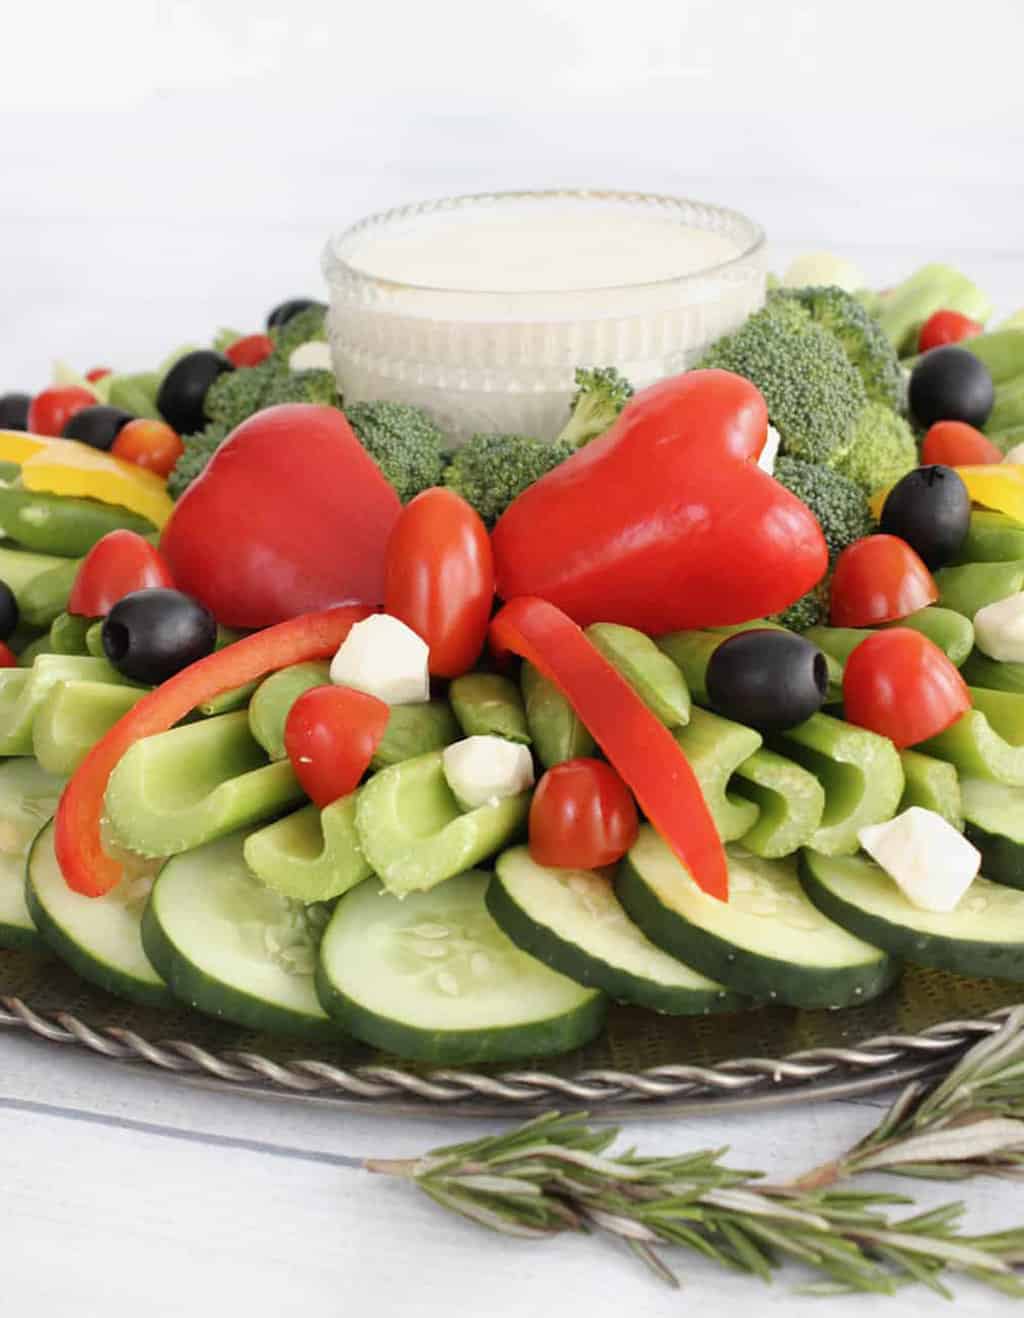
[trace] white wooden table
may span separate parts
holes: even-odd
[[[58,1],[18,9],[0,93],[0,390],[42,386],[52,358],[142,370],[179,343],[206,338],[221,324],[255,329],[269,305],[319,288],[318,252],[327,231],[376,206],[458,190],[579,183],[661,189],[726,201],[759,217],[776,239],[776,269],[804,247],[834,245],[862,262],[876,284],[904,275],[918,260],[948,257],[991,288],[1005,313],[1024,303],[1024,192],[1020,180],[1019,7],[1011,0],[988,0],[945,31],[939,7],[865,0],[856,23],[829,5],[766,6],[637,2],[624,35],[621,15],[563,0],[522,0],[512,20],[491,28],[491,8],[449,0],[430,7],[378,0],[353,28],[353,7],[310,0],[290,26],[278,4],[194,5]],[[685,1294],[668,1292],[616,1247],[582,1238],[531,1246],[496,1238],[441,1213],[406,1187],[352,1170],[346,1158],[411,1154],[500,1126],[347,1114],[327,1106],[214,1092],[0,1030],[0,1312],[21,1318],[279,1315],[585,1315],[589,1318],[797,1311],[788,1280],[769,1288],[684,1256]],[[881,1100],[865,1099],[760,1114],[630,1122],[629,1137],[651,1152],[729,1144],[736,1164],[794,1173],[835,1153],[877,1121]],[[971,1188],[908,1185],[927,1203],[969,1195],[972,1226],[990,1230],[1024,1219],[1019,1186],[991,1182]],[[956,67],[962,104],[936,122],[927,100],[943,55]],[[968,1283],[958,1288],[960,1314],[1009,1313],[1011,1305]],[[893,1316],[932,1314],[936,1297],[911,1290],[882,1305]],[[888,92],[870,113],[858,110],[868,67]],[[66,39],[44,67],[31,57],[56,31]],[[830,1301],[835,1314],[862,1315],[867,1299]]]

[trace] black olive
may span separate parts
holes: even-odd
[[[104,651],[111,664],[133,681],[155,685],[161,683],[192,663],[210,654],[215,648],[217,629],[214,617],[206,607],[188,595],[169,588],[155,587],[134,591],[122,597],[110,611],[102,625],[101,638]]]
[[[327,308],[325,304],[314,299],[302,298],[294,298],[281,303],[273,308],[268,315],[266,322],[267,329],[280,328],[295,316],[312,307],[322,308],[326,313]]]
[[[62,437],[79,441],[101,450],[109,450],[121,429],[135,418],[132,413],[110,405],[98,404],[79,409],[67,422],[62,432]]]
[[[207,391],[221,373],[236,369],[225,356],[212,350],[197,350],[179,359],[164,378],[157,396],[157,408],[166,421],[181,434],[191,434],[203,429],[206,424],[204,402]]]
[[[948,420],[962,421],[979,428],[987,421],[994,405],[994,384],[988,368],[966,349],[951,345],[934,348],[925,354],[913,369],[909,382],[908,397],[909,410],[919,425],[926,428],[939,421]]]
[[[32,399],[30,395],[22,393],[12,392],[0,396],[0,429],[24,431],[28,430],[28,413]]]
[[[18,624],[20,613],[16,597],[8,584],[0,579],[0,641],[6,642],[12,635]]]
[[[721,643],[712,654],[706,673],[706,687],[712,706],[725,717],[762,731],[781,731],[803,722],[822,708],[828,687],[828,667],[823,652],[802,636],[783,630],[759,628],[733,634]]]
[[[929,569],[937,569],[951,562],[961,547],[968,533],[971,513],[971,498],[964,482],[954,469],[940,465],[918,467],[906,475],[893,487],[886,499],[880,521],[880,531],[901,538],[914,549]]]

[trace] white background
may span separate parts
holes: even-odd
[[[4,15],[0,113],[0,389],[41,387],[53,358],[145,368],[179,342],[207,338],[220,324],[256,329],[274,301],[320,291],[318,252],[328,232],[373,207],[460,190],[575,184],[661,189],[737,205],[765,225],[779,265],[800,248],[830,246],[858,259],[879,284],[927,259],[950,258],[987,285],[1004,313],[1024,304],[1024,10],[1018,0],[780,3],[775,0],[636,0],[613,6],[594,0],[305,1],[288,9],[280,0],[99,0],[8,2]],[[26,1315],[294,1314],[616,1314],[796,1310],[785,1283],[769,1291],[695,1263],[683,1297],[661,1292],[630,1260],[595,1242],[568,1241],[540,1249],[491,1240],[415,1201],[400,1187],[360,1180],[331,1161],[340,1153],[412,1153],[453,1134],[442,1127],[215,1096],[12,1037],[0,1037],[0,1205],[5,1311]],[[631,1133],[654,1150],[731,1142],[737,1163],[795,1172],[863,1133],[878,1113],[849,1102],[758,1117],[636,1124]],[[974,1192],[979,1227],[1021,1219],[1019,1191],[1001,1184]],[[885,1306],[892,1315],[932,1313],[937,1300],[908,1292]],[[1005,1306],[966,1286],[957,1312],[987,1314]],[[867,1300],[833,1303],[835,1313],[862,1314]]]

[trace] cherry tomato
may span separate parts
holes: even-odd
[[[237,340],[224,350],[224,355],[237,367],[253,367],[267,359],[274,352],[274,343],[267,334],[253,334]]]
[[[286,750],[298,780],[312,801],[321,808],[354,791],[368,768],[385,732],[390,714],[388,704],[373,696],[341,685],[325,685],[307,690],[294,702],[287,716],[284,738]]]
[[[103,367],[95,367],[88,371],[85,377],[90,383],[94,383],[112,374],[111,368]]]
[[[118,433],[111,450],[114,456],[164,477],[168,476],[184,450],[184,446],[177,432],[167,422],[142,418],[138,418],[127,423]]]
[[[935,581],[919,556],[905,541],[893,535],[877,534],[859,540],[842,551],[836,562],[831,583],[831,624],[842,627],[866,627],[900,619],[936,601],[939,594]]]
[[[6,643],[0,641],[0,667],[16,667],[20,664],[18,658]]]
[[[43,436],[60,437],[66,425],[75,414],[86,407],[94,406],[97,400],[92,392],[78,386],[47,388],[33,398],[28,412],[28,431]]]
[[[950,727],[972,706],[971,696],[962,675],[941,649],[921,633],[908,628],[894,628],[877,631],[858,645],[851,653],[845,665],[843,686],[845,720],[887,737],[900,749],[918,744]]]
[[[610,765],[597,759],[581,758],[554,765],[542,776],[536,788],[529,812],[529,848],[531,856],[538,864],[555,867],[591,869],[610,864],[620,859],[631,847],[638,833],[638,816],[634,799],[622,779]]]
[[[108,533],[95,543],[81,563],[70,594],[67,611],[72,614],[93,618],[105,617],[114,605],[130,592],[153,587],[174,588],[174,581],[158,549],[137,533],[123,528]]]
[[[922,465],[943,465],[949,467],[998,463],[1003,460],[1003,452],[978,429],[968,423],[956,420],[935,422],[926,432],[922,445]]]
[[[437,487],[422,492],[404,507],[390,535],[385,558],[384,610],[403,621],[425,640],[430,648],[429,671],[434,676],[457,677],[472,668],[484,646],[494,595],[494,572],[490,538],[482,521],[473,508],[453,490]]]
[[[950,310],[939,310],[934,313],[924,322],[919,333],[918,351],[924,353],[936,347],[957,343],[980,334],[984,328],[981,324],[956,311]]]

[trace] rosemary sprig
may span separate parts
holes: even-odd
[[[675,1157],[642,1157],[632,1148],[611,1155],[619,1130],[588,1127],[585,1115],[546,1114],[502,1135],[442,1148],[414,1160],[366,1160],[367,1171],[406,1177],[441,1206],[492,1230],[526,1239],[541,1239],[566,1231],[598,1233],[621,1241],[666,1282],[679,1284],[660,1252],[666,1245],[691,1249],[727,1267],[770,1279],[788,1258],[818,1274],[810,1293],[870,1292],[888,1294],[904,1284],[919,1283],[950,1299],[943,1277],[951,1272],[969,1275],[1013,1296],[1024,1297],[1024,1227],[976,1237],[959,1230],[964,1206],[955,1202],[927,1212],[900,1216],[897,1210],[914,1202],[904,1196],[847,1189],[843,1183],[860,1173],[881,1171],[937,1179],[962,1179],[973,1175],[1024,1176],[1024,1009],[1019,1009],[995,1032],[969,1050],[943,1079],[909,1085],[872,1133],[839,1158],[785,1184],[766,1184],[759,1172],[730,1168],[723,1161],[726,1150],[706,1150]]]

